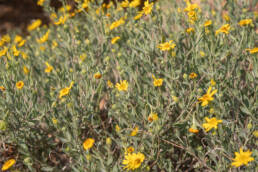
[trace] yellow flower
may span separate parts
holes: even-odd
[[[42,23],[43,22],[39,19],[38,19],[34,21],[27,27],[28,32],[29,31],[30,31],[34,30],[39,27]]]
[[[109,28],[111,29],[109,30],[112,30],[125,23],[125,21],[123,17],[120,18],[120,19],[112,23]]]
[[[4,86],[0,86],[0,89],[2,92],[6,90]]]
[[[215,86],[216,85],[216,81],[215,83],[214,79],[210,79],[212,80],[210,82],[211,86]]]
[[[128,82],[125,80],[121,81],[119,82],[121,83],[116,83],[116,88],[120,91],[127,91],[128,89]]]
[[[0,41],[0,47],[4,45],[5,43],[9,43],[11,40],[10,36],[7,34],[3,36],[2,37]]]
[[[26,42],[25,38],[24,41],[23,39],[20,43],[19,41],[18,47],[22,47]]]
[[[205,52],[201,51],[200,52],[200,56],[203,57],[206,55]]]
[[[43,43],[47,41],[50,33],[50,30],[48,30],[41,38],[37,40],[37,42],[42,44]]]
[[[127,148],[125,154],[131,153],[134,152],[134,148],[130,146],[130,147]]]
[[[123,163],[124,166],[125,164],[124,169],[130,170],[134,170],[140,167],[145,158],[144,154],[143,154],[139,152],[137,153],[133,153],[125,154],[125,158],[122,163]]]
[[[86,150],[90,149],[94,144],[95,140],[91,138],[89,138],[85,140],[83,144],[83,148]]]
[[[59,121],[55,118],[52,118],[52,122],[55,126],[58,122]]]
[[[228,14],[224,14],[223,17],[224,20],[228,22],[230,21],[230,18]]]
[[[112,144],[112,140],[109,136],[107,139],[106,137],[106,143],[107,145],[111,145]]]
[[[189,128],[189,130],[188,131],[192,133],[196,133],[195,134],[199,132],[199,130],[195,128],[191,128],[193,127]]]
[[[21,52],[22,57],[25,61],[28,57],[28,56],[25,52]]]
[[[202,102],[201,106],[205,106],[208,105],[209,102],[214,100],[213,96],[217,91],[217,89],[216,89],[211,92],[212,88],[213,87],[209,87],[209,88],[206,94],[204,95],[200,98],[197,99]]]
[[[149,1],[145,1],[144,4],[144,6],[142,10],[145,15],[147,15],[151,13],[154,3],[152,2],[153,3],[149,3]]]
[[[113,88],[113,83],[109,80],[108,79],[107,84],[108,88]]]
[[[186,31],[188,34],[193,33],[195,32],[194,28],[188,28]]]
[[[15,163],[17,161],[15,159],[11,159],[7,161],[3,164],[2,169],[2,171],[5,171],[12,167]]]
[[[151,113],[148,118],[148,121],[151,122],[158,120],[158,116],[157,113]]]
[[[59,93],[59,99],[60,99],[64,96],[69,94],[70,90],[72,87],[74,83],[73,80],[70,84],[70,86],[68,87],[63,88]]]
[[[121,129],[120,128],[117,124],[115,127],[116,132],[120,132]]]
[[[206,22],[205,20],[204,27],[208,27],[208,26],[212,25],[212,21],[211,20],[207,20]]]
[[[65,16],[61,16],[56,23],[55,21],[54,24],[57,25],[64,24],[66,21],[68,17],[67,15],[63,15]]]
[[[0,58],[3,56],[5,56],[8,50],[7,46],[6,48],[5,46],[0,52]]]
[[[42,6],[45,0],[38,0],[37,3],[38,6]]]
[[[175,49],[173,48],[177,45],[176,44],[175,45],[171,39],[169,42],[167,42],[159,44],[157,48],[161,49],[163,51],[169,51],[171,49]]]
[[[247,49],[245,50],[249,51],[250,54],[254,54],[258,52],[258,47],[256,47],[252,49]]]
[[[22,41],[22,37],[20,35],[16,35],[14,40],[14,44],[15,42],[16,44]]]
[[[45,62],[46,68],[45,69],[45,73],[50,73],[53,69],[53,67],[47,62]]]
[[[206,132],[210,131],[212,128],[217,129],[217,125],[220,123],[222,123],[222,120],[218,120],[214,117],[209,119],[208,117],[205,117],[205,119],[207,122],[208,123],[204,123],[203,126]]]
[[[80,55],[81,62],[82,61],[84,61],[87,57],[88,56],[84,53]]]
[[[103,76],[98,72],[94,74],[94,78],[97,79],[99,79]]]
[[[241,20],[238,24],[241,26],[246,26],[254,24],[253,23],[252,19],[243,19],[245,20]]]
[[[54,39],[52,42],[52,47],[54,48],[58,46],[58,44]]]
[[[134,20],[137,20],[141,18],[143,14],[143,12],[142,11],[138,12],[138,13],[134,18]]]
[[[153,74],[152,76],[153,80],[153,84],[155,87],[159,87],[162,86],[163,82],[163,79],[161,78],[157,79]]]
[[[189,74],[189,78],[192,79],[196,78],[198,75],[195,73],[193,72]]]
[[[16,88],[18,89],[22,89],[24,85],[24,82],[22,81],[18,81],[16,84]]]
[[[19,56],[20,52],[21,51],[17,50],[15,45],[12,46],[13,55],[15,56]]]
[[[230,29],[230,25],[228,24],[224,24],[226,25],[220,26],[222,27],[217,30],[216,31],[216,35],[220,33],[223,33],[228,34]]]
[[[111,44],[115,44],[117,41],[118,40],[121,38],[118,36],[117,36],[113,38],[112,37]]]
[[[28,74],[29,73],[29,69],[25,66],[23,66],[23,70],[25,74]]]
[[[173,101],[177,103],[179,101],[178,97],[174,96],[172,96]]]
[[[140,5],[141,4],[141,0],[133,0],[129,5],[129,7],[134,8]]]
[[[255,130],[253,133],[253,134],[257,139],[258,137],[258,130]]]
[[[120,6],[124,8],[129,7],[129,1],[127,0],[125,0],[121,2]]]
[[[250,162],[255,160],[253,159],[255,158],[251,157],[252,152],[249,151],[249,150],[246,152],[244,152],[242,148],[240,148],[240,152],[238,153],[239,152],[235,152],[235,158],[232,160],[235,161],[231,163],[232,166],[239,167],[243,165],[247,165]]]
[[[131,133],[130,136],[133,136],[137,135],[138,131],[138,127],[135,127]]]
[[[196,4],[192,4],[188,1],[186,1],[187,5],[187,7],[183,10],[186,12],[194,11],[195,10],[199,11],[200,9],[200,7]]]

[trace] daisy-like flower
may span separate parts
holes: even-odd
[[[209,102],[214,100],[213,96],[217,91],[217,89],[216,89],[212,91],[212,87],[210,86],[206,94],[199,98],[197,99],[202,102],[201,106],[207,106]]]
[[[239,152],[235,152],[235,158],[232,160],[235,161],[231,163],[232,166],[239,167],[243,165],[247,165],[250,162],[255,160],[253,159],[255,158],[251,157],[252,152],[249,151],[249,150],[246,152],[244,152],[242,148],[240,148],[240,152],[238,153]]]
[[[215,33],[216,35],[220,33],[228,34],[230,29],[230,25],[228,24],[224,24],[226,25],[220,26],[222,27],[215,31],[217,32]]]
[[[83,148],[86,150],[88,150],[94,145],[95,141],[93,138],[88,138],[84,141],[83,146]]]
[[[220,123],[222,123],[222,120],[218,120],[214,117],[209,119],[208,117],[205,117],[206,123],[203,124],[203,126],[206,132],[210,131],[212,128],[217,129],[217,125]]]
[[[153,74],[152,76],[153,80],[153,84],[155,87],[159,87],[162,86],[163,82],[163,79],[161,78],[157,79]]]
[[[124,169],[130,170],[134,170],[140,167],[145,158],[144,154],[143,154],[139,152],[137,153],[133,153],[125,154],[125,158],[122,163],[123,163],[124,166],[125,164]]]
[[[250,54],[253,54],[258,53],[258,47],[256,47],[252,49],[247,48],[249,49],[246,49],[247,52],[248,50]]]
[[[7,161],[3,164],[2,169],[2,171],[5,171],[12,167],[15,163],[17,161],[15,159],[11,159]]]
[[[68,87],[63,88],[59,93],[59,99],[60,99],[64,96],[69,94],[70,90],[72,87],[74,83],[73,80],[70,84],[70,86]]]
[[[112,23],[109,28],[111,29],[109,30],[112,30],[116,28],[125,23],[124,17],[121,17],[120,19]]]
[[[205,20],[204,27],[208,27],[208,26],[212,25],[212,20],[207,20],[206,22]]]
[[[148,121],[151,122],[158,120],[158,114],[156,113],[151,113],[148,117]]]
[[[253,23],[252,19],[243,19],[245,20],[241,20],[238,24],[241,26],[246,26],[254,24]]]
[[[29,73],[29,69],[25,66],[23,66],[23,70],[26,75]]]
[[[188,28],[186,31],[188,34],[193,33],[195,32],[194,28]]]
[[[115,44],[120,38],[121,37],[117,36],[113,38],[112,37],[111,44]]]
[[[0,49],[0,58],[3,56],[5,56],[8,50],[7,46],[6,48],[5,46],[1,51]]]
[[[154,3],[153,2],[151,3],[150,4],[148,0],[144,2],[144,6],[142,10],[145,15],[147,15],[151,13]]]
[[[134,1],[130,2],[129,7],[134,8],[140,5],[141,4],[141,0],[132,0]]]
[[[128,84],[127,80],[122,80],[124,81],[120,81],[120,83],[116,83],[116,88],[120,91],[127,91],[128,89]]]
[[[137,135],[138,131],[138,127],[135,127],[131,133],[130,136],[133,136]]]
[[[100,79],[102,76],[100,72],[98,72],[94,74],[94,78],[96,79]]]
[[[42,23],[43,22],[39,19],[38,19],[34,21],[32,21],[34,22],[30,24],[27,28],[28,31],[30,31],[34,30],[39,27]]]
[[[52,66],[47,62],[45,62],[46,68],[45,69],[45,73],[49,73],[53,70],[53,66]]]
[[[189,78],[192,79],[196,78],[198,75],[195,73],[193,72],[189,74]]]
[[[174,49],[176,45],[177,44],[173,43],[173,40],[171,40],[168,42],[162,43],[157,46],[157,48],[158,48],[163,51],[169,51],[170,49]]]
[[[22,89],[24,85],[24,82],[22,81],[18,81],[16,84],[16,88],[18,89]]]
[[[135,149],[131,146],[127,148],[125,154],[126,154],[134,152]]]
[[[50,33],[50,30],[48,30],[42,37],[37,40],[37,42],[41,44],[47,41]]]
[[[2,92],[6,90],[4,86],[0,86],[0,89]]]

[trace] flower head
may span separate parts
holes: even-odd
[[[244,152],[242,148],[240,148],[240,152],[238,153],[239,152],[235,152],[235,158],[232,160],[235,161],[231,163],[232,166],[239,167],[243,165],[247,165],[250,162],[255,160],[253,159],[255,158],[251,157],[252,152],[249,151],[249,150],[246,152]]]
[[[7,161],[3,164],[2,169],[2,171],[5,171],[12,167],[15,163],[17,161],[15,159],[11,159]]]
[[[38,19],[34,21],[32,21],[34,22],[30,24],[27,28],[28,31],[30,31],[34,30],[39,27],[42,23],[43,22],[39,19]]]
[[[135,127],[131,133],[130,136],[133,136],[137,135],[138,131],[138,127]]]
[[[45,62],[46,68],[45,69],[45,73],[49,73],[53,70],[53,66],[52,66],[47,62]]]
[[[228,34],[230,29],[230,25],[228,24],[224,24],[226,25],[220,26],[222,27],[217,30],[216,31],[216,35],[220,33]]]
[[[148,121],[151,122],[158,120],[158,114],[156,113],[151,113],[148,118]]]
[[[217,129],[217,125],[220,123],[222,123],[222,120],[218,120],[214,117],[209,119],[208,117],[205,117],[205,119],[207,122],[203,124],[203,126],[206,132],[210,131],[212,128]]]
[[[174,44],[172,40],[171,40],[168,42],[162,43],[157,46],[160,50],[165,51],[169,51],[170,49],[174,49],[176,45],[175,42]]]
[[[90,149],[94,144],[95,140],[91,138],[87,138],[84,142],[83,144],[83,148],[86,150]]]
[[[153,84],[155,87],[159,87],[162,86],[163,82],[163,79],[161,78],[157,79],[153,74],[152,76],[153,80]]]
[[[189,78],[192,79],[196,78],[198,75],[195,73],[193,72],[189,74]]]
[[[37,40],[37,42],[41,44],[47,41],[50,33],[50,30],[48,30],[42,37]]]
[[[22,89],[24,85],[24,82],[22,81],[18,81],[16,84],[16,88],[18,89]]]
[[[212,88],[213,87],[209,87],[209,88],[206,94],[199,98],[197,99],[202,102],[201,106],[205,106],[208,105],[209,102],[214,100],[213,96],[217,91],[217,89],[216,89],[211,92]]]
[[[124,169],[130,170],[134,170],[140,167],[142,162],[143,162],[145,158],[144,154],[143,154],[139,152],[137,153],[133,153],[125,154],[125,158],[122,163],[123,163],[124,166],[125,164]]]
[[[6,90],[4,86],[0,86],[0,91],[2,91],[2,92]]]
[[[128,82],[125,80],[121,81],[119,82],[121,83],[116,83],[116,88],[120,91],[127,91],[128,89]]]
[[[204,27],[208,27],[208,26],[212,25],[212,20],[207,20],[206,22],[205,20]]]
[[[109,28],[111,29],[109,30],[112,30],[125,23],[125,21],[123,17],[120,18],[120,19],[112,23]]]
[[[195,128],[191,128],[193,127],[189,128],[189,130],[188,131],[192,133],[196,133],[195,134],[199,132],[199,130]]]
[[[238,24],[241,26],[246,26],[254,24],[253,23],[252,19],[243,19],[245,20],[241,20]]]
[[[134,148],[131,146],[127,148],[125,154],[126,154],[134,152]]]
[[[73,80],[70,84],[70,86],[68,87],[63,88],[59,93],[59,99],[60,99],[64,96],[69,94],[70,90],[72,87],[74,83]]]
[[[144,6],[142,10],[145,15],[150,14],[152,10],[154,3],[153,2],[151,3],[150,4],[148,0],[144,2]]]
[[[100,72],[98,72],[94,74],[94,78],[96,79],[100,79],[102,76]]]
[[[250,54],[253,54],[258,53],[258,47],[256,47],[252,49],[247,48],[249,49],[245,49],[248,51],[249,51]]]
[[[118,40],[121,38],[118,36],[117,36],[113,38],[112,37],[111,44],[115,44],[117,41]]]

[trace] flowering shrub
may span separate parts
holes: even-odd
[[[221,171],[257,171],[257,121],[257,80],[258,66],[257,55],[258,49],[256,40],[258,13],[246,8],[254,6],[254,1],[227,1],[226,6],[222,0],[198,3],[193,1],[145,1],[142,8],[138,8],[142,1],[136,0],[101,5],[91,0],[77,0],[74,7],[65,4],[57,11],[50,8],[45,0],[39,0],[38,5],[43,6],[48,13],[52,22],[49,26],[42,25],[41,21],[36,19],[27,28],[30,35],[26,37],[13,32],[0,37],[0,131],[1,135],[0,150],[0,166],[2,170],[32,171],[122,171],[130,170],[147,171]]]

